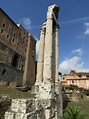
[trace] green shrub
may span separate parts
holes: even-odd
[[[68,107],[67,109],[66,107],[63,117],[63,119],[85,119],[84,116],[85,115],[82,115],[79,108],[75,107]]]

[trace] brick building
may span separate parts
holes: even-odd
[[[23,83],[25,85],[34,84],[35,78],[35,65],[36,47],[36,41],[34,37],[25,30],[21,24],[15,24],[13,20],[0,8],[0,81],[7,81],[12,82],[14,81],[21,84]]]
[[[71,70],[69,74],[65,74],[61,77],[62,85],[64,86],[68,86],[72,85],[73,86],[77,86],[78,88],[89,89],[89,72],[78,71],[72,70]]]

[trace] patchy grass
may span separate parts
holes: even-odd
[[[86,100],[78,102],[69,102],[67,108],[69,106],[76,107],[80,108],[81,114],[85,115],[85,119],[89,119],[89,99],[88,101]]]
[[[9,86],[4,86],[0,85],[0,97],[4,96],[3,97],[5,96],[11,98],[29,98],[33,97],[33,96],[30,91],[26,92],[23,92],[13,88],[7,87]]]

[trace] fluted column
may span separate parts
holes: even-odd
[[[36,84],[37,85],[39,85],[39,83],[42,83],[43,79],[43,71],[44,57],[44,53],[45,39],[45,31],[43,27],[40,32],[40,44],[39,48],[38,57],[37,70]]]
[[[47,14],[46,28],[45,41],[45,46],[44,59],[44,64],[43,77],[43,82],[50,82],[48,81],[52,80],[52,40],[53,36],[52,35],[53,24],[52,15],[52,11],[51,14],[49,10]]]

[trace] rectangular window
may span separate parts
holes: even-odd
[[[8,30],[9,34],[11,31],[11,29],[9,27]]]
[[[12,35],[15,36],[15,33]]]
[[[8,33],[6,37],[8,38],[6,39],[9,39],[10,35]]]
[[[74,83],[74,80],[72,80],[72,83]]]
[[[5,27],[5,23],[3,23],[2,25],[3,29]]]
[[[2,74],[5,75],[6,75],[6,71],[7,70],[3,69]]]
[[[3,29],[0,29],[0,33],[2,34],[3,33]]]
[[[13,38],[11,42],[14,42],[14,40]]]

